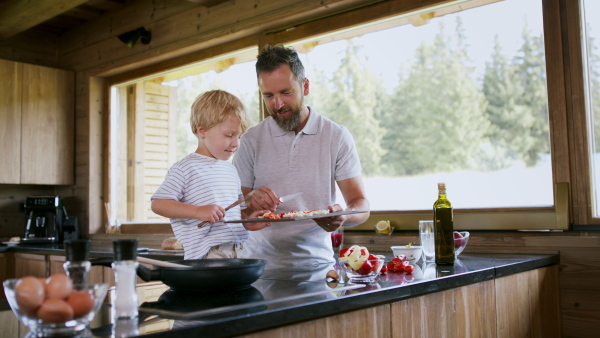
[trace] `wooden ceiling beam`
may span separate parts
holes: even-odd
[[[0,39],[4,39],[15,35],[33,27],[50,19],[82,4],[87,2],[87,0],[7,0],[0,2]]]

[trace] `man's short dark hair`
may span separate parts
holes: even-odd
[[[274,46],[266,45],[262,50],[257,57],[256,68],[257,76],[262,72],[270,73],[276,70],[283,64],[287,64],[290,66],[291,70],[295,77],[301,83],[305,78],[304,68],[298,56],[298,53],[292,48],[285,47],[279,44]]]

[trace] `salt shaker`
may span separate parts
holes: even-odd
[[[115,261],[111,264],[115,275],[115,281],[114,314],[116,318],[136,318],[138,315],[138,296],[136,288],[136,271],[138,264],[136,260],[137,252],[137,240],[134,239],[130,240],[117,240],[113,241]]]
[[[66,255],[66,262],[62,265],[65,271],[72,281],[74,289],[79,290],[87,289],[88,280],[88,276],[91,266],[89,259],[89,252],[90,240],[66,240],[64,244]]]

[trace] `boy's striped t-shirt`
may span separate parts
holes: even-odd
[[[183,203],[201,206],[215,204],[225,207],[231,204],[241,197],[240,181],[237,171],[231,163],[201,155],[197,153],[192,153],[174,164],[169,170],[163,183],[152,197],[152,199],[170,199],[179,201]],[[227,211],[225,218],[211,225],[209,224],[199,229],[197,225],[202,222],[197,219],[169,219],[176,237],[184,246],[185,254],[185,259],[198,259],[203,258],[212,246],[228,243],[243,243],[248,237],[248,233],[241,223],[223,223],[223,221],[241,219],[241,206],[239,205]]]

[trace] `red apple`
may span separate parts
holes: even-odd
[[[454,234],[454,243],[455,249],[457,249],[462,246],[463,246],[465,242],[464,238],[460,233],[455,231]]]

